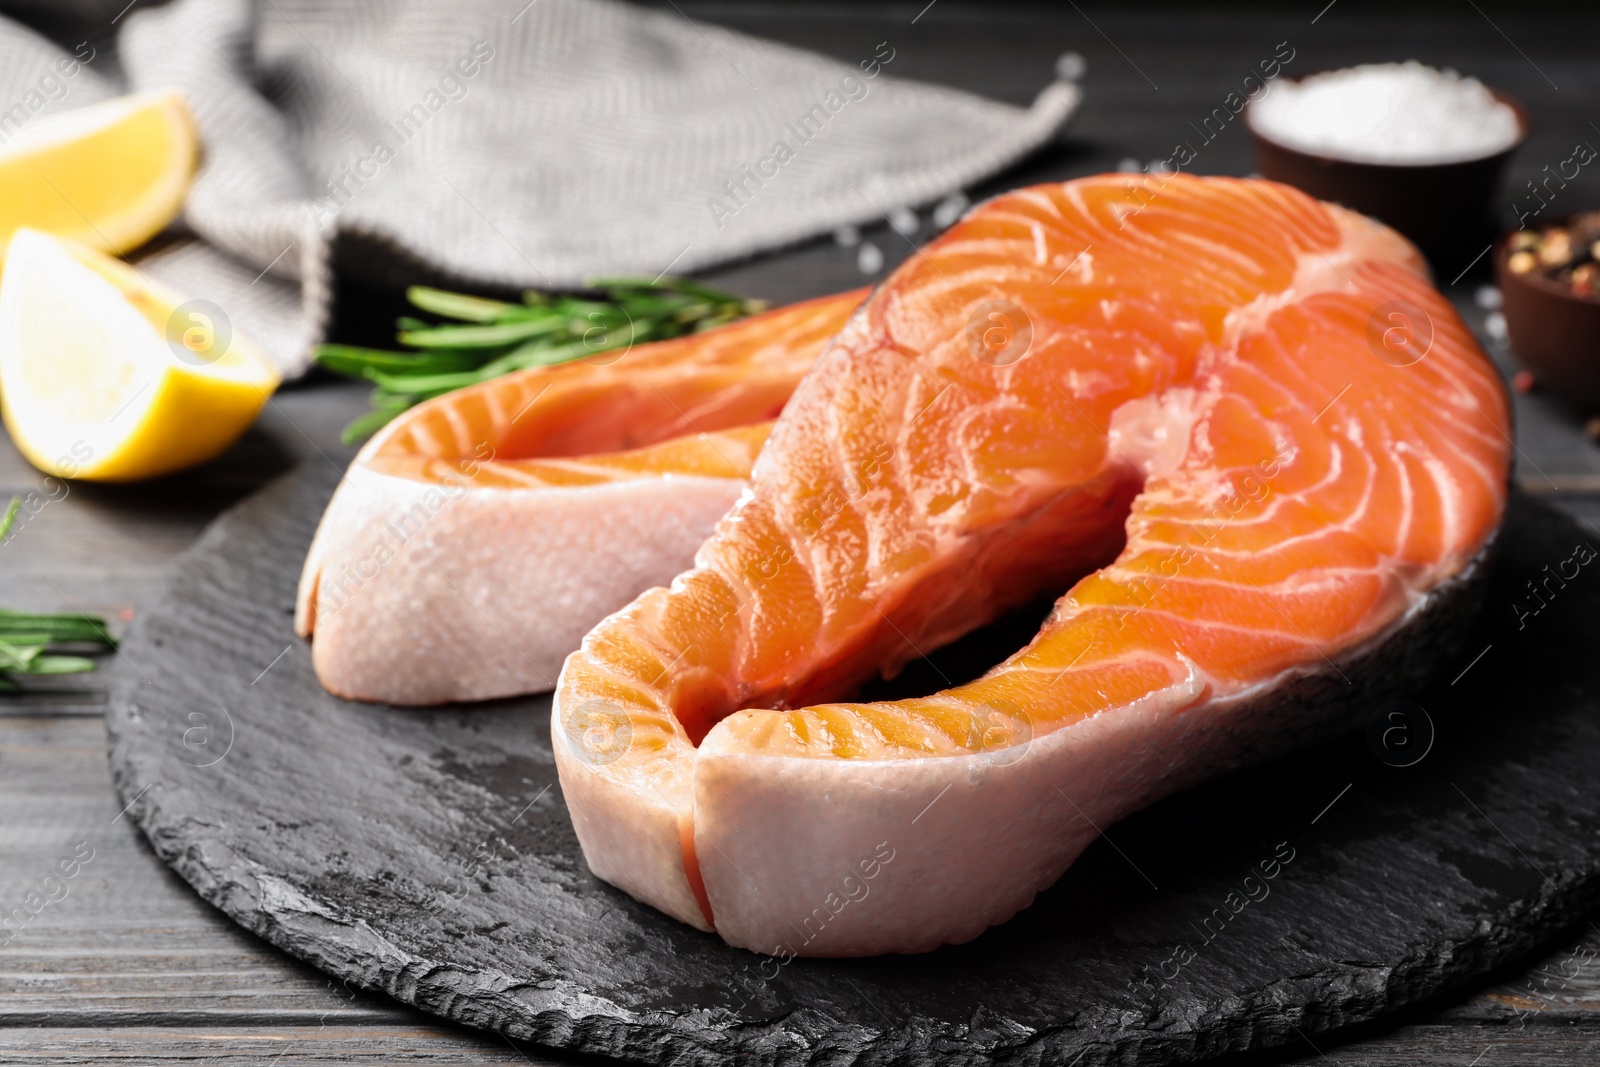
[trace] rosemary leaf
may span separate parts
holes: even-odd
[[[58,675],[90,672],[96,669],[95,661],[86,657],[73,655],[43,654],[35,657],[28,673],[36,675]]]
[[[627,290],[659,291],[666,290],[699,297],[704,300],[716,303],[743,303],[742,297],[680,277],[665,277],[658,279],[639,277],[620,276],[588,279],[588,284],[597,289],[610,291]]]
[[[26,645],[0,640],[0,672],[11,672],[30,673],[35,660],[43,653],[45,646],[41,644]]]
[[[518,367],[548,366],[610,351],[628,344],[634,331],[631,325],[625,325],[607,332],[600,337],[581,340],[564,346],[533,350],[525,354],[518,363]]]
[[[479,369],[434,375],[411,375],[376,371],[367,375],[377,388],[393,396],[407,395],[428,398],[484,380]]]
[[[38,614],[0,608],[0,692],[15,692],[20,689],[14,675],[46,675],[76,673],[93,670],[95,662],[83,656],[52,654],[48,650],[55,645],[87,646],[104,650],[113,649],[116,644],[102,618],[78,613]],[[0,519],[0,538],[4,538],[11,528],[20,507],[20,499],[13,498]]]
[[[395,417],[416,402],[407,396],[395,396],[386,393],[381,399],[375,399],[373,409],[353,421],[342,431],[341,438],[345,444],[352,445],[360,442],[375,433]]]
[[[638,344],[698,333],[763,309],[764,304],[679,278],[618,277],[591,280],[588,294],[550,294],[528,289],[518,304],[419,286],[406,290],[411,304],[446,321],[434,324],[409,316],[397,320],[397,341],[417,351],[403,352],[334,344],[319,346],[316,358],[321,365],[338,374],[373,382],[372,409],[346,427],[342,438],[349,444],[367,438],[410,405],[517,370],[554,365]]]
[[[98,617],[78,614],[42,615],[0,610],[0,639],[16,644],[86,643],[114,647],[115,641],[109,633],[103,620]]]
[[[483,325],[459,326],[439,326],[426,329],[403,331],[396,336],[402,344],[423,348],[483,348],[517,343],[536,336],[560,332],[568,326],[567,320],[554,316],[545,316],[535,319]]]
[[[514,305],[501,301],[460,294],[421,286],[408,287],[406,294],[408,301],[422,310],[435,314],[464,321],[485,323],[495,321],[513,309]]]
[[[481,361],[481,354],[448,349],[437,349],[423,353],[408,353],[341,345],[324,344],[318,347],[316,358],[319,364],[336,373],[352,377],[368,377],[370,371],[410,374],[444,373],[475,368]]]

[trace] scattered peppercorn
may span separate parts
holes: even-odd
[[[1512,385],[1515,391],[1522,394],[1526,394],[1533,391],[1537,383],[1532,373],[1526,370],[1522,370],[1513,374]]]
[[[1600,416],[1591,416],[1585,423],[1583,429],[1585,434],[1591,441],[1600,442]]]

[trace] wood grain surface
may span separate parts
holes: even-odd
[[[105,758],[103,677],[60,679],[23,697],[0,697],[0,911],[8,911],[82,843],[95,850],[68,888],[0,949],[0,1063],[557,1063],[545,1053],[446,1025],[384,999],[353,993],[248,935],[202,902],[149,851],[112,794]],[[1278,41],[1292,41],[1300,71],[1413,56],[1473,73],[1521,98],[1534,115],[1535,133],[1514,163],[1500,213],[1510,224],[1517,190],[1582,139],[1599,144],[1595,51],[1600,15],[1594,8],[1491,3],[1409,6],[1348,0],[1223,8],[1080,5],[1006,7],[917,2],[803,9],[800,4],[677,4],[686,18],[723,24],[851,60],[887,39],[898,47],[895,72],[1024,104],[1045,81],[1057,54],[1072,49],[1087,57],[1086,104],[1059,144],[973,193],[1111,169],[1121,160],[1162,158]],[[157,587],[169,563],[221,511],[300,461],[342,465],[351,453],[338,443],[338,427],[363,408],[364,388],[315,379],[284,390],[243,442],[203,470],[142,486],[106,487],[49,484],[0,439],[0,495],[35,493],[47,501],[0,550],[0,602],[19,608],[101,611],[121,627]],[[1600,1062],[1600,916],[1529,961],[1488,979],[1470,993],[1363,1030],[1309,1042],[1248,1063],[1530,1065]],[[1518,482],[1585,522],[1600,521],[1600,452],[1551,398],[1518,396]],[[754,295],[785,301],[861,284],[855,253],[823,240],[717,272],[711,278]],[[394,296],[344,282],[335,334],[340,340],[379,342],[399,306]],[[1243,130],[1229,129],[1196,161],[1196,172],[1246,174],[1254,167]],[[1504,368],[1513,365],[1474,301],[1481,263],[1448,291]],[[1600,171],[1586,172],[1561,193],[1560,210],[1600,205]],[[885,226],[866,233],[893,267],[913,246]]]

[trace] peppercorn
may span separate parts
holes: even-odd
[[[1513,274],[1526,274],[1537,271],[1542,277],[1565,288],[1574,296],[1585,298],[1600,296],[1600,210],[1576,214],[1564,222],[1538,230],[1521,230],[1510,235],[1507,241],[1507,268]]]
[[[1600,267],[1593,263],[1586,263],[1573,270],[1570,284],[1577,295],[1584,296],[1591,295],[1600,279]]]
[[[1512,251],[1525,251],[1535,248],[1539,243],[1539,235],[1534,231],[1523,230],[1511,235],[1509,246]]]
[[[1546,267],[1560,267],[1569,264],[1572,259],[1572,247],[1570,237],[1565,230],[1557,229],[1546,232],[1544,240],[1538,251],[1538,261]]]

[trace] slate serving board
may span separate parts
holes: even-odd
[[[1027,912],[969,944],[918,957],[786,962],[746,953],[672,921],[591,878],[570,828],[550,754],[547,697],[418,712],[345,703],[322,691],[290,623],[298,567],[336,475],[323,464],[289,475],[222,518],[188,554],[128,635],[108,717],[113,778],[161,858],[238,923],[340,978],[458,1021],[569,1050],[650,1063],[1170,1063],[1304,1039],[1446,990],[1539,945],[1600,901],[1600,562],[1574,562],[1600,535],[1523,496],[1514,500],[1487,606],[1467,649],[1416,702],[1375,708],[1368,732],[1187,792],[1113,827]],[[1038,619],[1012,618],[938,654],[945,675],[974,674],[1022,642]],[[922,664],[899,684],[931,688],[934,667]]]

